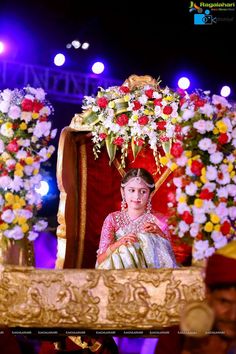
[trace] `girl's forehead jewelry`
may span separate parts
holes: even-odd
[[[134,181],[140,184],[143,182],[147,187],[152,188],[156,185],[154,184],[149,184],[141,177],[134,177],[132,178],[125,183],[121,183],[121,187],[125,187],[132,182],[134,182]]]

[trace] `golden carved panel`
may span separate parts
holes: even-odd
[[[20,267],[7,267],[0,270],[0,325],[7,325],[11,327],[30,327],[100,329],[160,329],[167,326],[178,323],[180,313],[185,303],[191,300],[204,300],[204,286],[202,278],[202,269],[197,267],[174,269],[106,270],[108,271],[89,269],[45,270]]]

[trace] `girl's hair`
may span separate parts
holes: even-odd
[[[151,192],[155,190],[155,182],[153,177],[146,169],[142,168],[132,168],[126,173],[121,182],[121,185],[124,185],[132,178],[138,177],[143,179],[146,185],[147,185]]]

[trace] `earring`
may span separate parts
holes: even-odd
[[[121,207],[121,211],[124,211],[126,208],[126,202],[125,197],[126,196],[122,195]]]
[[[152,209],[151,198],[149,198],[147,204],[146,212],[149,213],[151,213]]]

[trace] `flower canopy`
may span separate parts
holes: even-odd
[[[176,118],[178,114],[179,94],[174,92],[167,87],[161,89],[158,81],[154,81],[143,86],[130,88],[127,82],[120,86],[115,86],[104,89],[100,87],[96,97],[91,97],[85,96],[83,102],[83,123],[93,125],[92,135],[93,133],[94,151],[95,157],[97,158],[102,146],[106,145],[107,151],[110,159],[110,163],[115,159],[117,150],[121,149],[121,167],[125,167],[125,159],[127,155],[128,147],[131,146],[134,159],[145,144],[149,145],[153,152],[157,164],[159,163],[158,158],[158,147],[162,146],[168,152],[170,139],[173,135],[175,127],[172,123],[172,119]]]
[[[0,232],[6,239],[17,240],[25,238],[31,241],[36,239],[39,231],[41,231],[47,227],[47,222],[42,219],[38,219],[36,215],[41,206],[41,196],[35,189],[40,186],[40,182],[42,178],[40,171],[41,164],[50,158],[55,149],[54,145],[50,145],[50,140],[54,138],[56,134],[56,129],[52,129],[52,124],[49,120],[49,115],[53,113],[53,109],[49,103],[45,99],[45,91],[41,88],[37,88],[27,87],[21,90],[16,89],[12,90],[6,89],[0,92],[0,202]]]

